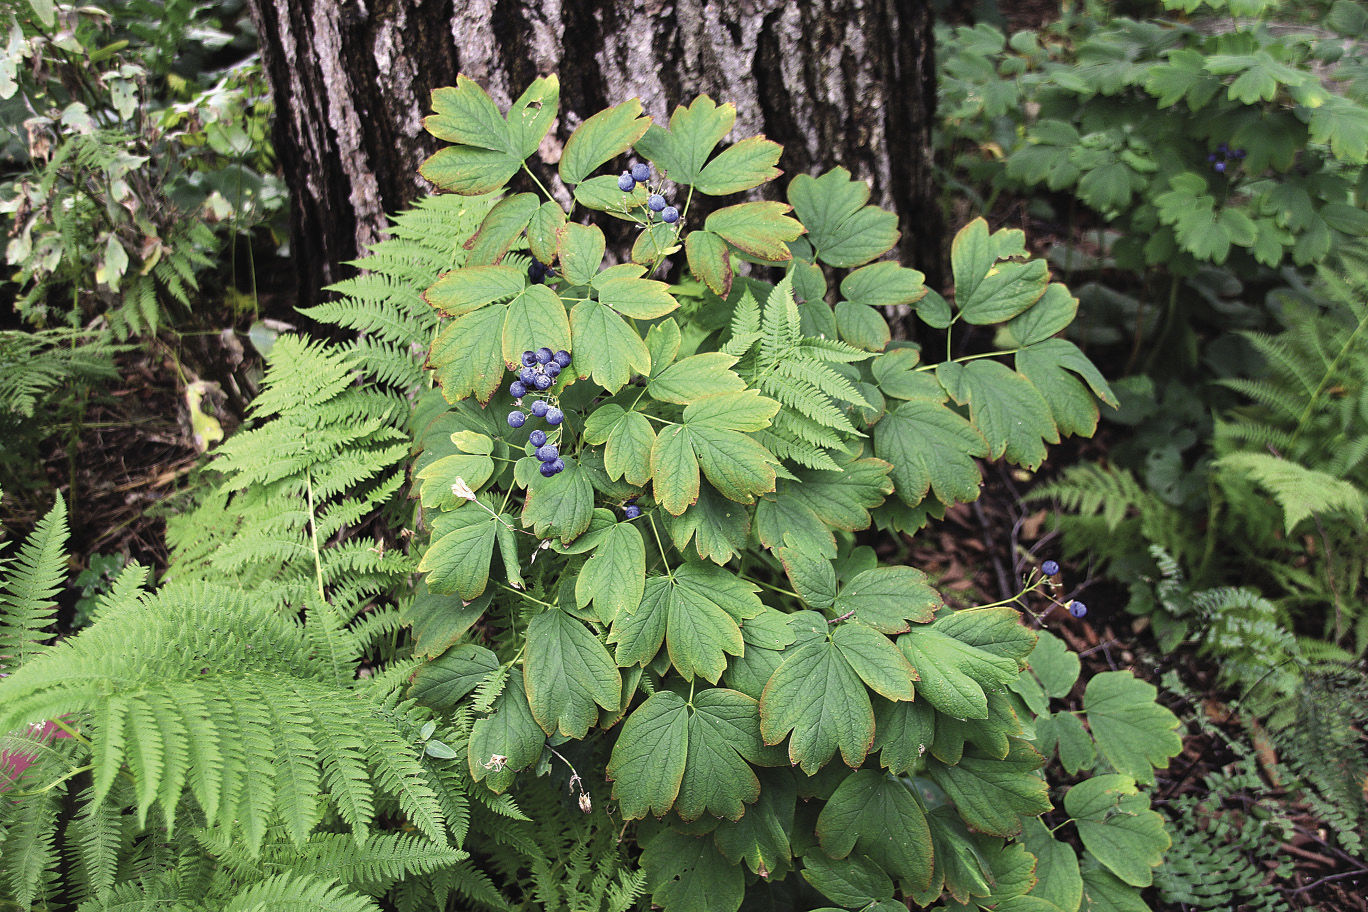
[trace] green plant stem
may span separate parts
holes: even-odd
[[[668,562],[668,558],[652,514],[648,512],[645,515],[651,528],[656,543],[661,555],[661,559],[666,571],[666,576],[673,578],[673,573]]]
[[[745,574],[737,574],[742,579],[751,582],[762,587],[781,594],[787,595],[802,601],[802,596],[791,590],[776,586],[765,582]]]
[[[545,196],[548,202],[555,202],[554,198],[547,188],[543,184],[531,169],[527,165],[525,159],[522,165],[522,169],[534,182]]]
[[[326,603],[326,599],[321,564],[321,556],[317,532],[316,511],[312,480],[312,471],[310,467],[305,473],[312,555],[314,561],[317,592],[321,603]]]

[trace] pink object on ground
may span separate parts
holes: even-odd
[[[20,751],[0,751],[0,793],[12,786],[36,759],[36,755],[24,753]],[[49,738],[69,738],[69,734],[50,721],[45,721],[39,726],[31,726],[29,735],[40,742],[44,742]]]

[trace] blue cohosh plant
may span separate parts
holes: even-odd
[[[1100,674],[1079,688],[1077,656],[1025,624],[1014,601],[952,612],[918,569],[881,561],[869,543],[873,528],[911,531],[978,492],[979,456],[1037,467],[1060,434],[1092,432],[1107,384],[1060,332],[1076,304],[1024,250],[1021,235],[971,223],[954,244],[954,305],[884,255],[897,239],[892,216],[866,204],[868,189],[842,172],[791,181],[788,202],[740,202],[699,214],[711,197],[748,191],[776,177],[777,146],[755,137],[716,151],[736,113],[702,96],[658,127],[631,101],[588,118],[566,143],[558,171],[578,210],[507,188],[557,117],[558,82],[537,80],[506,115],[469,79],[437,93],[429,129],[452,143],[423,168],[439,186],[459,191],[405,215],[340,301],[313,314],[368,333],[345,348],[281,338],[250,430],[223,443],[220,487],[170,530],[177,551],[167,584],[146,594],[140,571],[126,568],[84,632],[50,645],[51,595],[60,577],[59,512],[22,551],[0,609],[0,727],[37,757],[0,806],[0,875],[23,907],[104,909],[121,902],[248,910],[301,902],[336,909],[530,908],[622,911],[650,900],[676,912],[738,909],[748,892],[787,906],[1106,909],[1136,907],[1169,840],[1143,789],[1178,750],[1177,721],[1130,672]],[[1012,351],[923,364],[917,348],[893,345],[879,308],[904,303],[934,326],[1002,325]],[[510,425],[509,371],[543,348],[569,361],[543,391],[546,425]],[[408,435],[419,524],[411,541],[357,534],[395,517]],[[643,187],[623,191],[608,164],[632,150],[681,205],[668,221]],[[569,216],[598,213],[640,225],[629,261],[605,267],[604,232]],[[535,452],[555,427],[562,470],[543,477]],[[1039,770],[1057,750],[1077,783],[1053,789]],[[78,736],[39,744],[27,726],[47,719]],[[697,279],[669,285],[650,276],[681,259]],[[827,303],[824,265],[839,282],[840,301]],[[428,350],[428,374],[408,353],[415,341]]]

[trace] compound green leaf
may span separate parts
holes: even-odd
[[[559,79],[553,74],[549,76],[536,78],[512,105],[506,118],[513,152],[524,159],[536,152],[555,119],[559,108]]]
[[[722,196],[747,190],[777,178],[782,173],[776,166],[782,152],[782,146],[761,136],[745,138],[733,144],[704,165],[693,185],[701,192],[714,196]]]
[[[531,193],[519,193],[503,198],[489,210],[476,232],[465,245],[467,251],[465,266],[480,266],[497,264],[507,253],[512,245],[524,232],[530,220],[539,207],[538,197]]]
[[[493,461],[486,455],[453,454],[436,460],[422,469],[417,475],[423,482],[420,491],[420,502],[427,509],[453,510],[465,499],[452,492],[452,485],[459,479],[476,492],[490,479],[494,469]]]
[[[607,777],[613,781],[612,797],[617,800],[624,819],[640,819],[650,813],[661,817],[673,806],[684,776],[689,744],[689,711],[684,699],[671,691],[658,691],[633,712],[624,723],[607,766]]]
[[[880,751],[880,764],[891,772],[899,775],[911,773],[918,768],[921,758],[933,743],[935,728],[935,713],[926,701],[915,702],[878,700],[875,704],[876,734],[872,749]]]
[[[705,226],[707,230],[718,235],[730,244],[745,253],[761,259],[779,262],[792,259],[787,243],[795,240],[803,233],[804,225],[785,214],[791,209],[787,204],[771,201],[754,201],[742,203],[716,210],[707,216]]]
[[[927,293],[924,274],[916,270],[903,267],[892,261],[883,261],[859,268],[851,272],[841,281],[840,288],[842,296],[849,301],[874,307],[889,307],[914,304]]]
[[[521,677],[514,674],[507,682],[494,704],[492,714],[474,722],[468,748],[468,766],[473,779],[478,782],[483,780],[494,792],[502,792],[512,785],[515,772],[531,766],[541,755],[546,737],[532,714]]]
[[[1046,901],[1058,912],[1077,912],[1083,897],[1083,881],[1080,873],[1077,854],[1072,846],[1057,841],[1038,818],[1028,818],[1022,821],[1023,825],[1020,842],[1037,860],[1036,869],[1037,882],[1030,895]]]
[[[791,533],[785,540],[787,545],[774,549],[775,555],[779,558],[794,589],[810,607],[820,610],[831,607],[835,600],[837,581],[835,569],[830,559],[822,554],[799,546]]]
[[[1349,164],[1358,165],[1368,163],[1368,111],[1360,104],[1348,98],[1337,95],[1330,95],[1323,104],[1310,112],[1309,130],[1311,141],[1329,146],[1337,159]]]
[[[527,229],[529,250],[534,257],[544,264],[551,264],[556,257],[561,241],[560,231],[567,225],[565,212],[557,202],[547,201],[540,206],[530,219]]]
[[[810,850],[803,857],[803,877],[816,889],[830,900],[844,907],[864,909],[874,903],[892,899],[894,889],[892,881],[884,870],[865,855],[848,855],[840,859],[833,859],[820,850]]]
[[[668,291],[668,286],[663,282],[639,278],[622,277],[596,282],[595,287],[600,302],[629,317],[648,320],[663,316],[678,308],[678,303]]]
[[[741,866],[729,864],[717,849],[711,836],[692,837],[669,828],[663,828],[644,845],[641,861],[653,902],[673,912],[737,912],[744,897],[744,876]]]
[[[651,453],[651,469],[654,497],[670,514],[679,516],[699,498],[700,479],[699,463],[694,451],[691,434],[687,428],[681,425],[675,425],[667,428],[657,435]]]
[[[493,652],[483,646],[467,643],[452,647],[435,660],[424,664],[414,676],[409,695],[423,704],[442,711],[454,710],[459,701],[499,667],[498,659]]]
[[[839,335],[845,341],[856,347],[869,351],[882,351],[891,339],[891,333],[887,322],[879,312],[869,305],[847,301],[837,302],[835,313]]]
[[[816,831],[822,849],[835,858],[845,857],[857,848],[894,876],[910,882],[916,890],[929,884],[932,871],[932,848],[931,833],[925,816],[915,796],[902,780],[874,770],[858,770],[843,779],[817,818]]]
[[[440,189],[466,196],[482,195],[502,188],[522,165],[523,159],[507,153],[463,145],[440,148],[420,166],[419,173]]]
[[[513,145],[508,124],[489,95],[477,83],[465,76],[458,74],[456,86],[435,89],[432,93],[432,102],[435,113],[424,118],[424,127],[429,133],[443,140],[513,154]]]
[[[647,483],[651,478],[651,453],[656,437],[648,419],[639,412],[628,412],[614,402],[599,407],[586,421],[584,436],[586,441],[594,445],[604,445],[604,459],[605,469],[611,479],[625,478],[628,483],[639,486]]]
[[[580,622],[559,609],[551,609],[537,616],[528,626],[526,652],[523,662],[523,676],[530,708],[539,725],[549,735],[559,734],[581,740],[598,718],[596,705],[613,711],[621,702],[621,676],[603,644]]]
[[[784,762],[782,753],[765,747],[760,738],[758,708],[754,699],[738,691],[716,687],[702,690],[694,696],[688,726],[688,761],[679,793],[676,809],[682,819],[692,821],[706,814],[737,821],[747,811],[744,805],[753,803],[760,795],[760,782],[747,761],[762,763]]]
[[[1153,869],[1163,863],[1165,853],[1172,843],[1162,816],[1151,809],[1148,795],[1127,795],[1110,802],[1100,817],[1084,817],[1073,812],[1080,838],[1088,852],[1124,882],[1136,887],[1146,887],[1152,883]],[[1076,790],[1085,782],[1070,790],[1070,795]],[[1070,799],[1066,794],[1066,810]]]
[[[761,786],[759,798],[738,821],[722,820],[714,831],[714,840],[720,852],[736,865],[743,860],[751,870],[763,877],[774,875],[782,876],[790,867],[792,858],[790,835],[793,829],[796,800],[796,788],[792,774],[787,769],[760,774]]]
[[[888,412],[874,428],[874,454],[892,465],[892,476],[901,499],[911,507],[920,504],[930,490],[941,503],[970,502],[978,497],[980,478],[975,458],[987,456],[989,450],[983,437],[974,426],[939,401],[928,399],[917,399],[904,402]]]
[[[596,301],[580,301],[573,309],[570,320],[577,369],[582,371],[588,368],[594,381],[611,393],[615,393],[630,380],[633,373],[649,376],[651,365],[649,353],[641,337],[610,308]]]
[[[560,178],[567,184],[578,184],[608,161],[625,152],[645,134],[650,124],[650,119],[641,116],[642,107],[639,99],[633,98],[616,106],[600,111],[583,122],[572,134],[566,142],[559,165]]]
[[[747,540],[750,526],[749,511],[730,500],[723,498],[709,485],[700,485],[699,496],[694,505],[677,518],[665,512],[664,520],[676,548],[683,552],[686,546],[692,541],[699,558],[725,564],[743,551]]]
[[[642,599],[645,581],[645,549],[642,537],[635,525],[624,521],[615,525],[600,542],[582,569],[576,583],[576,600],[581,611],[593,602],[596,614],[603,623],[611,623],[620,613],[635,611]]]
[[[736,118],[736,109],[730,104],[718,105],[706,95],[700,95],[688,106],[677,106],[671,115],[669,131],[653,124],[637,144],[637,151],[652,161],[658,170],[668,173],[670,179],[678,184],[697,184],[710,154],[725,135],[731,130]]]
[[[832,642],[850,665],[868,686],[886,699],[910,702],[914,697],[913,683],[917,674],[891,640],[874,628],[855,620],[847,620],[838,626],[832,636]]]
[[[939,895],[943,889],[957,902],[968,904],[971,896],[984,897],[992,893],[991,877],[988,862],[976,841],[951,807],[943,805],[927,813],[933,848],[933,872],[929,889]]]
[[[527,495],[522,516],[523,528],[531,527],[539,538],[556,538],[567,544],[588,530],[593,514],[593,490],[589,474],[573,459],[566,459],[564,471],[548,478],[535,474],[527,486]]]
[[[944,362],[936,368],[936,375],[950,397],[960,404],[969,406],[972,422],[988,443],[990,459],[1005,456],[1011,462],[1033,469],[1043,463],[1046,453],[1045,442],[1057,443],[1059,439],[1049,405],[1029,380],[996,361],[981,359],[966,363]]]
[[[522,352],[545,346],[554,351],[570,348],[570,326],[563,303],[554,291],[543,284],[530,285],[508,304],[502,330],[503,357],[507,365],[518,365]]]
[[[722,495],[735,502],[746,504],[753,503],[756,495],[767,493],[774,490],[777,476],[775,471],[776,459],[766,448],[745,434],[704,424],[688,425],[688,436],[693,446],[698,462],[709,481]]]
[[[825,637],[789,649],[765,687],[760,700],[762,734],[766,744],[777,744],[791,732],[789,758],[811,776],[826,764],[838,747],[847,766],[855,768],[862,763],[873,742],[874,718],[869,696],[860,678],[840,650]]]
[[[488,579],[494,544],[496,519],[476,506],[467,507],[439,514],[433,523],[430,544],[419,565],[419,572],[427,572],[427,585],[435,593],[457,593],[466,601],[472,600],[484,592]]]
[[[928,623],[934,619],[935,612],[943,608],[944,602],[938,591],[930,585],[926,574],[913,568],[902,566],[888,566],[863,571],[847,582],[835,597],[835,609],[841,616],[853,611],[855,618],[885,634],[898,634],[910,629],[909,622]]]
[[[615,658],[619,667],[645,666],[655,658],[664,640],[669,618],[669,603],[673,587],[668,577],[652,577],[646,580],[641,601],[637,608],[624,614],[620,613],[613,622],[608,642],[616,645]]]
[[[1153,784],[1153,767],[1166,768],[1170,757],[1176,756],[1183,746],[1177,732],[1179,721],[1168,709],[1155,702],[1157,688],[1136,678],[1128,671],[1099,673],[1089,680],[1084,696],[1084,707],[1089,725],[1100,752],[1117,771],[1145,784]]]
[[[780,410],[780,403],[761,395],[758,390],[748,389],[737,392],[725,392],[696,399],[686,406],[682,420],[692,428],[710,428],[737,431],[757,431],[769,427],[774,416]]]
[[[721,236],[706,230],[690,231],[685,240],[685,249],[690,270],[694,277],[705,284],[708,288],[721,297],[726,298],[730,293],[733,276],[729,250]]]
[[[1068,696],[1079,676],[1081,664],[1077,654],[1070,650],[1063,640],[1047,630],[1041,630],[1035,648],[1029,656],[1030,666],[1050,696],[1059,699]]]
[[[1100,867],[1092,867],[1083,872],[1085,903],[1083,907],[1084,912],[1151,912],[1149,905],[1143,900],[1138,889],[1127,884],[1109,871]]]
[[[831,557],[835,557],[836,545],[831,530],[858,531],[869,527],[871,521],[870,510],[880,505],[894,489],[889,475],[892,467],[881,459],[863,458],[849,462],[838,471],[802,470],[795,473],[795,480],[777,481],[775,494],[762,498],[756,510],[757,536],[766,547],[773,548],[783,543],[784,536],[791,533],[809,550],[819,550]]]
[[[501,385],[507,370],[502,351],[502,329],[505,315],[502,308],[483,308],[455,319],[434,340],[428,360],[448,402],[455,403],[473,395],[481,404],[487,404]]]
[[[929,763],[929,775],[950,797],[964,821],[981,832],[1004,837],[1015,836],[1021,829],[1021,818],[1038,816],[1051,808],[1046,782],[1034,772],[1044,763],[1043,758],[1025,742],[1012,738],[1008,756],[1003,759],[966,753],[957,765],[949,766],[933,759]]]
[[[567,222],[559,230],[557,252],[563,277],[573,285],[589,285],[599,271],[606,247],[606,241],[602,230],[597,226]]]
[[[1026,346],[1049,339],[1072,323],[1078,309],[1078,301],[1063,284],[1051,283],[1039,300],[1028,309],[1011,320],[1006,326],[1020,346]]]
[[[651,396],[658,401],[672,403],[686,406],[705,397],[729,393],[739,393],[746,389],[744,381],[731,369],[737,359],[733,356],[718,351],[690,356],[678,361],[650,379],[648,390]]]
[[[458,317],[492,303],[508,299],[522,292],[526,285],[526,275],[508,266],[492,265],[465,267],[446,273],[424,293],[425,300],[432,306],[447,316]]]
[[[844,268],[860,266],[891,249],[899,237],[896,215],[867,204],[871,189],[865,182],[853,180],[848,170],[838,167],[816,178],[797,174],[789,185],[788,198],[806,231],[816,256],[829,265]]]

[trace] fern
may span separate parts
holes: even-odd
[[[781,458],[814,469],[839,470],[832,453],[842,451],[852,439],[862,436],[846,414],[852,407],[872,407],[850,379],[830,365],[861,361],[870,355],[834,340],[811,339],[802,336],[800,315],[792,293],[792,278],[789,274],[772,290],[761,307],[747,288],[734,310],[730,338],[721,350],[740,358],[736,369],[750,385],[783,404],[770,428],[755,435],[760,442]]]
[[[37,525],[32,535],[20,549],[0,589],[0,671],[8,672],[28,661],[49,637],[48,629],[55,619],[56,604],[52,599],[61,589],[66,576],[65,545],[68,535],[66,504],[59,495],[52,509]],[[0,725],[0,732],[8,730]]]

